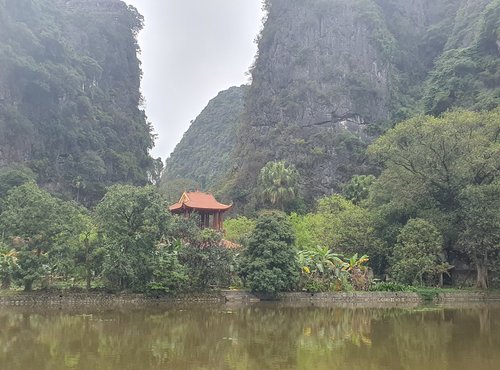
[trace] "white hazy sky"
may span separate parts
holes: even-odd
[[[246,73],[253,62],[257,49],[254,41],[261,29],[263,16],[261,0],[124,0],[129,4],[134,5],[145,18],[145,28],[138,37],[142,52],[140,57],[144,74],[142,82],[142,91],[146,101],[145,107],[148,118],[153,124],[158,137],[152,155],[166,159],[180,140],[190,124],[208,103],[218,92],[233,86],[246,83],[250,80]]]

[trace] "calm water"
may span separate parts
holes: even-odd
[[[101,369],[111,370],[120,369],[307,369],[482,369],[500,369],[500,305],[466,308],[443,308],[383,309],[320,307],[294,307],[275,304],[259,304],[248,306],[199,306],[190,307],[168,306],[114,310],[63,310],[35,311],[0,309],[0,369],[16,370]]]

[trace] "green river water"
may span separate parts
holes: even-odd
[[[465,308],[440,307],[394,308],[361,308],[326,306],[286,305],[274,303],[260,303],[251,305],[165,305],[108,309],[77,308],[65,309],[32,309],[0,308],[0,370],[15,370],[104,369],[108,370],[135,369],[240,369],[406,369],[441,370],[450,369],[500,370],[500,305],[478,305]]]

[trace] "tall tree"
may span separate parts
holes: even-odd
[[[298,173],[294,166],[292,165],[287,166],[285,161],[272,161],[274,162],[269,162],[261,169],[259,177],[259,184],[261,188],[262,197],[265,202],[269,202],[272,206],[281,210],[285,209],[286,205],[297,197],[298,190],[297,186],[298,178]]]
[[[384,169],[374,188],[371,201],[383,219],[389,220],[386,231],[393,243],[398,231],[393,225],[404,225],[409,218],[420,217],[429,221],[438,227],[445,239],[445,247],[448,252],[456,248],[462,219],[466,216],[466,209],[460,199],[463,190],[469,186],[486,187],[497,179],[500,172],[500,110],[488,112],[473,112],[461,111],[449,112],[439,118],[421,116],[401,123],[381,137],[369,148],[369,152],[380,161]]]
[[[462,219],[462,226],[459,241],[459,246],[471,259],[477,269],[477,287],[486,289],[489,285],[488,270],[495,266],[491,265],[492,258],[500,256],[500,182],[498,181],[489,185],[477,186],[469,186],[461,192],[460,201],[463,210]]]
[[[153,260],[156,245],[166,233],[170,216],[165,203],[154,187],[150,186],[144,187],[136,187],[128,185],[115,185],[109,189],[106,195],[96,208],[96,213],[98,225],[103,234],[105,247],[104,268],[104,274],[110,286],[115,289],[122,290],[126,289],[143,290],[153,277]]]
[[[423,285],[427,282],[431,282],[438,274],[438,267],[442,264],[443,244],[443,240],[442,236],[434,225],[422,219],[411,219],[403,228],[398,236],[397,243],[394,249],[394,254],[391,269],[394,278],[401,283]]]
[[[8,193],[1,216],[0,225],[3,235],[7,240],[18,252],[18,276],[27,291],[31,290],[34,283],[50,272],[51,262],[61,262],[60,258],[53,258],[52,254],[61,249],[68,250],[68,245],[72,239],[78,236],[81,226],[79,222],[80,209],[72,204],[62,202],[37,186],[34,182],[30,182],[13,189]]]
[[[299,269],[296,257],[296,252],[293,246],[293,235],[292,228],[290,223],[284,214],[276,212],[262,214],[258,219],[242,261],[242,275],[246,280],[247,284],[252,291],[274,293],[281,291],[291,290],[297,282]]]

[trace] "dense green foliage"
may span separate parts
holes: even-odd
[[[139,106],[142,101],[139,89],[141,74],[136,36],[143,26],[143,17],[133,8],[120,1],[99,4],[89,1],[36,0],[0,0],[0,139],[0,167],[18,163],[30,168],[37,176],[37,182],[51,191],[86,204],[95,204],[104,194],[107,185],[119,182],[145,184],[153,170],[153,162],[148,153],[153,144],[151,128]]]
[[[298,253],[298,262],[301,268],[301,274],[299,284],[301,289],[310,292],[315,292],[360,290],[368,290],[370,284],[370,280],[368,274],[369,270],[366,264],[369,260],[368,256],[364,255],[359,258],[357,253],[351,257],[346,259],[342,256],[334,253],[327,247],[318,247],[306,250],[300,250]]]
[[[445,114],[441,119],[427,116],[418,117],[399,124],[376,141],[370,148],[370,153],[381,160],[384,170],[372,188],[370,206],[377,218],[376,230],[389,245],[394,245],[400,230],[410,218],[421,218],[436,226],[444,238],[444,250],[450,264],[454,264],[453,258],[463,258],[461,253],[465,250],[472,256],[471,261],[480,273],[476,284],[481,287],[486,287],[488,258],[498,254],[500,245],[497,233],[492,232],[497,221],[499,192],[497,184],[500,168],[500,150],[499,146],[500,130],[500,111],[478,113],[459,111]]]
[[[397,239],[397,242],[394,248],[391,272],[396,281],[405,284],[424,285],[424,282],[433,284],[438,273],[442,264],[443,254],[443,239],[436,227],[425,220],[419,219],[411,219],[402,229]]]
[[[130,291],[174,294],[186,291],[199,291],[230,286],[234,282],[238,282],[236,275],[238,253],[222,246],[220,233],[209,230],[200,230],[193,219],[187,220],[171,216],[167,209],[165,201],[153,186],[137,187],[126,185],[116,185],[109,188],[105,196],[92,213],[71,202],[59,200],[40,188],[32,181],[11,189],[2,201],[3,207],[0,217],[0,282],[3,288],[22,286],[27,290],[34,288],[71,287],[103,287],[112,291]]]
[[[128,185],[116,185],[111,188],[96,209],[96,216],[104,237],[105,256],[103,273],[110,286],[118,290],[131,289],[139,290],[151,280],[153,272],[153,259],[157,243],[166,235],[170,214],[166,208],[162,199],[153,187],[136,188]]]
[[[497,175],[497,180],[491,184],[483,185],[470,185],[461,191],[459,200],[462,211],[461,230],[458,242],[459,249],[467,255],[477,268],[477,286],[485,288],[489,286],[488,270],[498,271],[498,263],[500,255],[500,183]]]
[[[188,281],[187,268],[179,262],[179,253],[181,250],[181,245],[173,243],[168,244],[164,243],[157,244],[155,254],[153,260],[153,270],[152,268],[153,277],[152,281],[148,284],[148,289],[153,292],[170,293],[176,293],[184,290]]]
[[[226,240],[243,245],[247,245],[250,237],[254,230],[256,225],[256,221],[243,216],[240,217],[226,220],[224,223],[224,236]]]
[[[371,175],[356,175],[344,186],[343,190],[343,194],[347,199],[351,201],[355,204],[358,204],[362,201],[368,198],[369,192],[371,186],[375,180],[375,176]]]
[[[273,293],[292,290],[297,282],[299,269],[296,258],[296,251],[292,244],[293,242],[293,234],[291,225],[284,214],[275,212],[267,213],[267,212],[259,216],[256,225],[243,256],[241,264],[241,275],[247,285],[252,291],[269,293]]]
[[[388,273],[391,278],[403,284],[431,285],[435,286],[457,281],[458,276],[453,276],[455,264],[477,269],[476,285],[486,289],[490,284],[489,272],[496,272],[500,254],[500,239],[498,233],[500,191],[498,187],[499,164],[500,112],[496,111],[480,113],[460,111],[448,113],[439,118],[422,116],[401,123],[381,137],[370,147],[369,153],[380,162],[383,170],[378,179],[356,176],[345,188],[344,193],[354,199],[363,194],[355,204],[339,195],[321,198],[313,212],[303,215],[292,214],[290,218],[295,234],[296,246],[303,250],[301,257],[304,262],[322,260],[322,255],[333,253],[348,255],[364,253],[371,257],[370,264],[375,274],[381,277]],[[310,270],[308,290],[330,289],[320,269],[312,269],[309,263],[303,263]]]
[[[211,288],[222,287],[226,288],[230,286],[232,282],[232,273],[236,268],[235,256],[233,252],[222,245],[221,241],[222,239],[220,234],[210,229],[205,229],[193,240],[188,240],[187,244],[182,251],[180,257],[187,269],[190,279],[190,290],[195,291],[204,291]]]
[[[255,210],[273,206],[258,201],[261,191],[258,186],[260,170],[269,162],[283,161],[295,167],[299,174],[298,194],[311,209],[318,197],[340,192],[357,204],[367,195],[367,184],[357,183],[361,176],[345,187],[353,176],[379,175],[379,169],[366,157],[366,148],[379,135],[399,122],[424,113],[436,115],[460,107],[472,110],[493,110],[500,102],[499,0],[425,0],[407,1],[385,0],[268,0],[263,3],[268,15],[258,41],[258,55],[251,70],[252,83],[245,93],[245,104],[236,137],[228,138],[228,130],[222,129],[207,133],[197,121],[178,147],[189,148],[185,155],[178,149],[169,161],[172,168],[186,168],[191,165],[191,159],[210,153],[208,161],[215,164],[213,158],[229,159],[223,166],[206,168],[202,162],[184,172],[187,178],[199,182],[202,177],[225,179],[217,190],[230,196],[239,211],[249,215]],[[227,151],[218,150],[220,142],[230,141],[234,150],[232,160],[226,157]],[[225,107],[220,117],[226,117],[233,109]],[[207,108],[211,112],[215,109],[211,102]]]
[[[32,181],[13,189],[9,192],[5,200],[0,222],[3,237],[11,240],[11,247],[15,247],[18,267],[14,272],[27,290],[31,290],[34,282],[44,277],[48,278],[52,275],[64,275],[68,273],[65,255],[71,252],[84,223],[85,212],[73,204],[61,202],[45,191],[38,188]]]
[[[437,61],[435,69],[430,73],[425,91],[424,99],[425,113],[439,114],[451,108],[459,107],[477,110],[490,110],[500,106],[500,50],[498,46],[498,41],[500,37],[500,1],[492,0],[479,14],[477,19],[469,20],[464,31],[470,34],[466,36],[473,41],[466,44],[453,39],[458,36],[453,34],[448,42],[450,46]]]
[[[296,236],[295,243],[297,248],[305,250],[315,250],[319,246],[326,247],[340,254],[349,256],[360,253],[369,255],[372,259],[372,266],[378,273],[382,273],[385,266],[385,257],[387,250],[385,243],[378,236],[375,229],[375,222],[373,214],[366,208],[356,205],[339,195],[319,199],[315,212],[300,216],[296,214],[291,214],[291,220]]]

